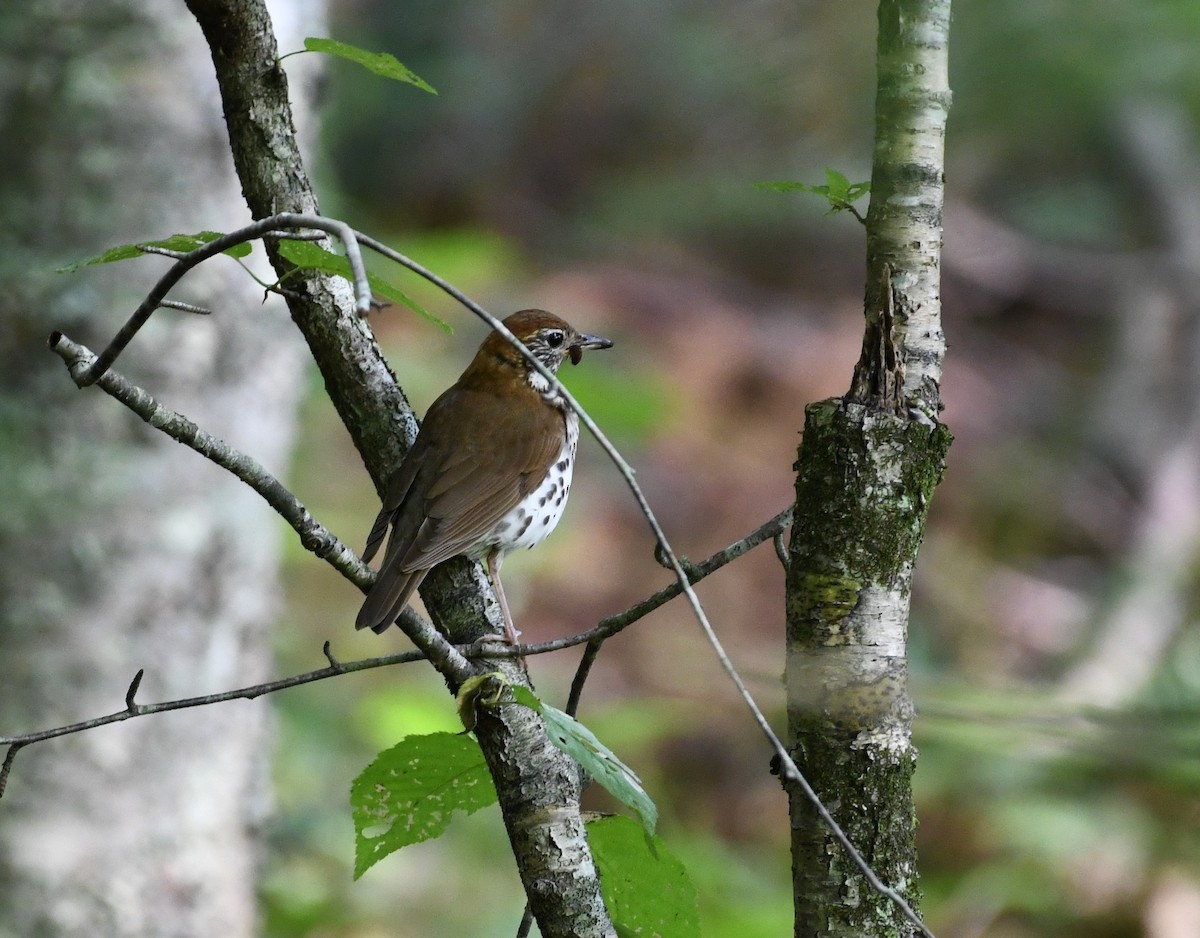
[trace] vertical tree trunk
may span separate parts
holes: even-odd
[[[847,398],[810,405],[797,465],[797,502],[787,577],[787,683],[790,746],[799,767],[878,875],[915,906],[918,893],[911,779],[916,755],[911,743],[912,708],[906,661],[907,618],[913,571],[932,492],[940,480],[951,434],[936,422],[944,341],[940,325],[940,271],[943,135],[949,99],[946,74],[949,0],[883,0],[879,9],[876,139],[868,229],[866,316],[863,349]],[[801,792],[790,791],[797,936],[911,934],[914,928],[888,898],[875,893],[833,840]]]
[[[247,215],[229,159],[211,67],[197,25],[177,0],[70,0],[66,3],[5,5],[0,11],[0,198],[6,221],[0,258],[0,445],[5,508],[0,518],[0,719],[5,732],[23,732],[117,710],[137,668],[147,669],[139,700],[163,699],[225,689],[266,677],[279,554],[277,522],[245,487],[148,428],[96,390],[79,392],[44,343],[51,328],[63,328],[95,347],[108,340],[166,263],[151,257],[69,276],[52,274],[53,267],[122,242],[242,224]],[[0,936],[248,936],[258,933],[256,894],[261,822],[266,806],[267,711],[258,701],[137,720],[29,748],[17,756],[0,815]],[[302,358],[281,303],[262,304],[262,291],[234,263],[218,261],[187,282],[178,297],[216,310],[210,319],[162,310],[120,364],[163,400],[279,471],[290,453]]]
[[[530,906],[544,938],[609,938],[616,934],[601,896],[599,877],[587,843],[580,805],[582,782],[577,763],[549,743],[542,720],[525,707],[502,707],[488,712],[475,729],[498,791],[500,806]],[[231,148],[247,202],[256,218],[277,211],[315,211],[316,199],[295,142],[286,84],[276,61],[276,40],[262,0],[185,0],[208,40],[217,75]],[[415,436],[415,418],[367,326],[354,312],[345,283],[336,278],[309,276],[289,281],[290,312],[320,369],[332,401],[378,487],[382,490]],[[498,608],[480,566],[461,558],[436,567],[421,587],[421,595],[436,625],[451,642],[467,644],[501,628]],[[481,669],[502,670],[512,682],[528,681],[524,669],[511,659],[480,664]],[[443,673],[454,692],[463,680],[462,674]],[[274,255],[277,273],[289,272],[289,263]]]

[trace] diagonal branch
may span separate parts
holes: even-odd
[[[671,546],[635,477],[633,469],[594,421],[560,382],[502,323],[456,287],[423,266],[376,240],[357,232],[362,244],[403,265],[446,292],[507,339],[564,399],[608,456],[624,479],[652,532],[665,563],[674,573],[678,584],[716,657],[778,759],[783,780],[803,782],[799,769],[751,694],[725,651],[688,579],[686,572]]]
[[[55,331],[50,337],[49,346],[64,361],[73,380],[83,384],[96,370],[101,372],[96,380],[101,389],[122,403],[146,422],[234,475],[253,489],[296,531],[305,549],[326,561],[360,589],[368,590],[375,576],[352,550],[316,521],[300,501],[276,478],[252,457],[235,449],[224,441],[208,433],[192,421],[162,405],[154,397],[119,373],[99,366],[99,358],[84,346]]]
[[[162,405],[150,394],[111,369],[104,369],[97,381],[100,388],[124,404],[146,422],[230,472],[257,492],[296,531],[304,548],[327,562],[364,592],[373,584],[376,575],[355,553],[315,520],[293,493],[254,459],[205,431],[192,421]],[[450,646],[433,625],[409,607],[400,618],[401,627],[428,659],[444,673],[468,673],[473,669],[468,661]],[[77,385],[96,368],[97,357],[88,349],[56,331],[50,338],[50,348],[63,359]]]
[[[580,640],[587,640],[587,646],[573,679],[565,711],[574,716],[577,712],[585,682],[605,640],[614,635],[683,592],[681,585],[675,582],[624,611],[601,621],[595,628],[573,637],[571,644],[578,644]],[[731,562],[768,539],[779,537],[791,524],[794,510],[793,506],[784,510],[743,538],[698,564],[686,564],[688,579],[693,584]],[[543,646],[527,646],[526,653],[535,654],[542,650]]]
[[[0,770],[0,798],[3,794],[16,753],[26,745],[85,731],[137,717],[243,699],[252,700],[267,694],[349,673],[424,660],[427,655],[417,650],[342,663],[332,655],[330,643],[326,642],[322,650],[330,664],[326,667],[271,681],[222,692],[150,704],[138,704],[135,699],[144,674],[144,669],[137,672],[125,694],[123,710],[50,729],[11,736],[0,736],[0,745],[10,748]],[[455,650],[464,657],[526,656],[548,653],[587,643],[598,650],[603,641],[678,595],[680,590],[677,584],[672,584],[617,615],[605,619],[594,628],[570,637],[549,642],[484,650],[465,645]],[[790,525],[792,509],[788,508],[743,538],[700,563],[688,566],[691,582],[698,582]],[[101,378],[101,385],[125,380],[111,370]]]

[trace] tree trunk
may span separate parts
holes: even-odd
[[[868,229],[866,316],[863,349],[847,398],[810,405],[797,465],[797,499],[787,578],[787,670],[789,744],[798,766],[875,872],[914,907],[918,896],[911,777],[917,756],[910,740],[914,711],[908,687],[906,640],[912,575],[932,493],[941,477],[951,434],[936,421],[944,343],[940,322],[940,271],[943,136],[949,97],[946,76],[949,0],[884,0],[879,9],[876,139]],[[912,934],[914,928],[892,901],[874,891],[834,841],[800,790],[791,790],[793,876],[796,936]]]
[[[242,224],[247,215],[228,156],[211,70],[196,25],[174,0],[76,0],[64,3],[0,8],[0,203],[5,206],[4,250],[0,252],[0,412],[5,510],[1,517],[0,732],[31,731],[121,709],[126,688],[139,667],[147,670],[138,698],[149,701],[216,691],[262,679],[269,673],[269,631],[277,600],[278,526],[270,511],[244,486],[142,424],[96,389],[80,393],[44,343],[51,328],[61,328],[98,347],[105,342],[148,290],[165,261],[149,258],[59,276],[52,268],[120,243]],[[256,898],[262,819],[269,803],[266,769],[268,723],[264,704],[255,701],[136,720],[28,748],[15,758],[0,816],[0,936],[251,936],[259,931]],[[262,304],[262,290],[232,262],[222,258],[188,281],[177,297],[215,309],[211,319],[162,310],[120,365],[165,401],[279,472],[290,452],[303,361],[280,303]]]
[[[475,729],[491,771],[525,891],[544,938],[586,938],[616,935],[600,895],[599,879],[588,847],[579,805],[582,784],[576,763],[549,744],[540,718],[520,706],[491,710]],[[259,0],[185,0],[202,27],[212,53],[234,159],[251,212],[258,219],[279,211],[316,211],[316,200],[295,142],[285,78],[276,61],[277,50],[270,20]],[[329,395],[380,491],[416,435],[413,413],[364,321],[355,314],[345,281],[317,276],[289,280],[288,301],[291,314],[320,369]],[[422,586],[421,597],[442,634],[452,642],[466,644],[502,628],[498,607],[479,565],[460,559],[436,567]],[[480,663],[479,670],[502,670],[512,682],[528,681],[523,668],[510,660]],[[457,665],[442,673],[454,692],[471,670]],[[272,259],[281,276],[291,267],[274,253]]]

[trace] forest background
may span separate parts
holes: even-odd
[[[1194,3],[1001,0],[956,8],[952,35],[943,300],[947,339],[943,419],[956,436],[917,571],[910,633],[920,759],[916,783],[924,914],[935,932],[966,936],[1193,936],[1200,916],[1200,631],[1200,27]],[[875,16],[873,3],[532,2],[463,5],[347,0],[334,4],[328,35],[393,54],[438,89],[436,98],[333,63],[322,78],[321,138],[311,144],[324,210],[400,247],[500,313],[537,304],[618,343],[564,378],[630,458],[676,549],[697,560],[732,542],[789,504],[803,404],[844,392],[861,342],[863,231],[848,215],[826,216],[817,198],[754,189],[756,181],[870,175]],[[401,907],[413,934],[511,934],[523,902],[495,815],[457,819],[446,837],[402,851],[353,883],[348,783],[375,753],[404,734],[457,728],[437,677],[409,668],[344,677],[258,701],[277,715],[264,905],[269,936],[384,934]],[[608,644],[580,716],[640,774],[664,812],[661,832],[697,880],[707,935],[783,935],[791,922],[785,798],[766,768],[770,754],[733,701],[686,611],[669,605]],[[585,441],[570,510],[550,542],[504,568],[519,626],[535,642],[583,629],[665,584],[637,509],[598,452]],[[768,545],[700,584],[698,594],[759,699],[782,722],[783,570]],[[279,531],[287,550],[274,668],[280,675],[319,666],[325,639],[343,660],[396,650],[401,638],[351,635],[357,592]],[[375,493],[311,371],[288,481],[312,512],[354,547],[376,512]],[[380,313],[373,325],[418,413],[456,376],[480,339],[481,329],[439,295],[406,281],[403,286],[455,327],[452,336],[398,307]],[[533,663],[540,692],[560,704],[575,661],[569,654]]]

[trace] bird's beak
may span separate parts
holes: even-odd
[[[584,349],[607,349],[613,347],[613,342],[605,337],[588,334],[580,334],[577,342],[572,344],[569,349],[569,354],[572,364],[577,365],[581,361]]]

